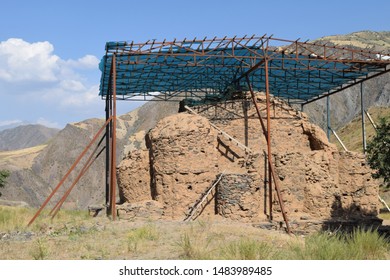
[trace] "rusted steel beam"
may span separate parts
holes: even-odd
[[[287,216],[284,210],[284,206],[280,191],[278,180],[278,179],[275,172],[272,160],[272,155],[268,154],[267,158],[270,171],[271,172],[274,184],[277,191],[278,198],[284,220],[286,224],[287,232],[291,233]],[[268,137],[268,132],[266,128],[257,103],[255,95],[248,76],[247,75],[246,79],[250,93],[251,93],[252,99],[256,109],[258,116],[263,132],[264,135],[267,142],[267,147],[271,145],[269,141],[270,137]]]
[[[97,158],[101,153],[103,150],[94,158],[93,157],[101,144],[105,137],[105,134],[101,139],[98,144],[92,152],[85,163],[75,180],[74,180],[72,184],[53,208],[48,215],[52,215],[52,219],[54,218],[61,208],[63,204],[73,189],[81,178],[87,171],[92,164]]]
[[[268,141],[267,133],[268,135],[268,133],[263,120],[261,116],[260,110],[258,106],[254,92],[251,84],[250,83],[249,78],[247,75],[246,78],[248,84],[249,90],[251,94],[252,100],[255,106],[260,122],[264,135],[267,141]]]
[[[113,220],[116,221],[116,87],[117,82],[116,80],[117,76],[116,65],[116,56],[114,53],[113,57],[112,88],[113,101],[112,120],[112,131],[111,162],[111,190],[110,195],[111,215]]]
[[[232,38],[219,38],[215,37],[211,39],[203,38],[205,39],[196,39],[190,40],[192,44],[196,43],[200,46],[206,46],[201,48],[197,47],[196,51],[202,50],[202,52],[212,49],[220,48],[224,46],[226,47],[232,42],[247,46],[248,42],[255,41],[254,45],[263,40],[267,40],[275,43],[275,45],[290,44],[279,51],[287,51],[290,49],[294,49],[298,54],[300,49],[319,55],[323,54],[327,55],[330,49],[334,51],[332,55],[339,53],[344,54],[348,53],[352,56],[361,55],[365,56],[378,53],[377,51],[363,50],[358,50],[350,48],[335,46],[319,45],[318,43],[304,42],[299,42],[300,39],[294,40],[290,40],[278,38],[273,38],[272,35],[267,37],[266,35],[260,36],[254,36],[248,37],[244,36],[239,38],[236,37]],[[185,48],[184,44],[188,42],[185,40],[180,41],[175,39],[174,41],[168,41],[164,40],[159,42],[155,40],[149,40],[145,43],[121,42],[120,45],[115,45],[107,49],[107,53],[145,53],[160,49],[162,52],[162,47],[168,47],[174,45],[178,47]],[[190,47],[189,50],[194,51]],[[215,46],[212,44],[218,44]],[[320,52],[317,50],[323,50]]]
[[[269,160],[268,159],[269,165],[272,161],[271,156],[272,158],[271,147],[271,131],[270,110],[270,106],[269,85],[269,68],[268,70],[269,62],[267,58],[266,58],[264,62],[265,66],[265,81],[266,97],[266,101],[267,121],[266,119],[267,125],[267,152]],[[272,178],[273,177],[269,176],[269,187],[270,203],[272,200]],[[270,220],[272,220],[272,204],[271,202],[269,206],[270,208]],[[270,170],[272,170],[270,165],[269,169]]]
[[[268,178],[269,178],[268,182],[269,186],[269,212],[271,222],[273,220],[272,195],[272,169],[271,165],[272,161],[271,144],[271,131],[270,112],[270,108],[269,87],[269,60],[265,59],[265,72],[266,100],[267,122],[267,147],[268,161],[269,167],[268,169],[269,173]]]
[[[109,198],[110,186],[110,144],[111,138],[110,134],[111,132],[109,123],[106,127],[106,148],[105,169],[105,200],[106,214],[108,215]],[[111,95],[108,95],[106,99],[106,120],[108,120],[111,116]]]
[[[92,145],[97,139],[108,123],[111,121],[112,117],[110,117],[106,122],[99,130],[95,135],[93,138],[81,153],[67,172],[58,184],[44,202],[33,217],[28,224],[29,227],[32,224],[54,195],[63,184],[68,177],[69,175],[74,169]]]
[[[244,73],[233,82],[235,82],[241,80],[243,78],[247,78],[249,74],[250,74],[254,71],[258,69],[263,63],[264,65],[265,59],[262,59],[261,61],[256,64],[247,71]]]
[[[286,224],[287,232],[291,233],[287,216],[284,208],[284,204],[281,192],[279,186],[278,179],[275,172],[272,160],[271,143],[271,134],[270,113],[270,101],[269,82],[269,78],[268,71],[269,73],[268,65],[268,61],[266,57],[265,65],[265,69],[266,89],[266,95],[267,117],[267,139],[268,157],[269,167],[272,173],[275,187],[279,202],[280,207],[281,209],[282,215]],[[270,189],[272,188],[270,185]]]
[[[312,99],[306,102],[302,103],[303,104],[305,105],[316,101],[321,99],[339,92],[363,82],[379,76],[384,74],[390,72],[390,66],[388,69],[384,70],[384,71],[370,76],[362,79],[359,81],[357,81],[352,84],[347,85],[342,87],[337,90],[322,95]]]

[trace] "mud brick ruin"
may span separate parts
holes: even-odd
[[[145,140],[140,149],[134,149],[123,159],[117,169],[121,203],[118,209],[120,218],[144,217],[150,219],[178,220],[195,219],[200,217],[229,219],[262,225],[270,220],[270,205],[272,209],[272,219],[274,227],[284,226],[278,199],[275,192],[270,195],[267,185],[269,174],[266,158],[267,145],[253,105],[244,100],[233,100],[217,106],[205,105],[194,108],[195,112],[184,112],[163,119],[153,129],[146,133]],[[272,100],[271,113],[272,141],[273,151],[272,156],[280,185],[285,210],[292,228],[311,231],[341,223],[380,224],[380,220],[376,218],[378,211],[378,183],[371,176],[372,171],[366,163],[363,154],[338,151],[335,145],[329,143],[323,130],[309,122],[305,114],[295,110],[282,101],[276,98]],[[257,94],[257,101],[261,108],[265,108],[265,97],[261,94]]]

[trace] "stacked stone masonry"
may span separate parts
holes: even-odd
[[[206,105],[195,108],[200,115],[182,113],[164,118],[146,136],[145,140],[147,149],[130,151],[118,167],[118,181],[122,205],[118,207],[121,216],[137,217],[135,208],[141,210],[143,217],[150,210],[149,217],[156,219],[167,219],[182,220],[194,204],[213,183],[219,174],[224,174],[216,189],[207,200],[207,205],[202,211],[201,216],[212,218],[222,218],[254,223],[267,221],[268,201],[267,181],[268,173],[265,161],[266,142],[254,106],[247,101],[235,100],[214,106]],[[271,132],[272,156],[287,214],[291,223],[303,224],[311,222],[319,224],[335,220],[354,220],[375,219],[378,212],[378,182],[371,178],[371,169],[367,166],[363,155],[350,152],[339,152],[334,144],[329,143],[324,132],[318,127],[308,122],[305,114],[297,111],[278,99],[273,99],[271,105]],[[242,143],[248,146],[253,152],[249,153],[222,136],[210,125],[210,121]],[[272,199],[273,215],[276,222],[283,222],[278,201],[274,190]],[[265,118],[265,97],[259,93],[257,101]]]

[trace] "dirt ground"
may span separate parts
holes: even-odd
[[[307,255],[303,250],[308,239],[312,239],[316,234],[304,235],[294,232],[290,235],[282,230],[260,228],[259,224],[237,222],[224,218],[210,220],[201,217],[191,222],[161,220],[155,221],[146,218],[127,220],[120,219],[113,221],[103,215],[93,218],[85,211],[60,211],[56,218],[51,221],[46,212],[38,218],[30,228],[26,226],[34,213],[34,209],[28,208],[0,206],[0,260],[46,259],[51,260],[78,260],[82,259],[97,260],[112,260],[131,259],[148,260],[159,259],[163,260],[176,259],[287,259],[316,259],[322,255]],[[379,245],[375,243],[374,252],[369,252],[371,257],[364,252],[359,256],[364,259],[390,259],[390,247],[388,241]],[[346,250],[338,247],[327,256],[330,259],[340,259],[338,254]],[[390,226],[390,213],[379,216],[385,219],[384,224]],[[324,236],[332,236],[331,232],[327,232],[314,243],[322,243]],[[348,255],[344,259],[354,258]],[[318,250],[322,250],[320,244]]]
[[[80,222],[49,225],[44,223],[36,230],[26,230],[6,232],[0,232],[0,259],[6,260],[39,259],[65,260],[70,259],[180,259],[196,258],[205,259],[212,258],[212,252],[218,250],[228,243],[243,239],[250,239],[266,242],[273,246],[284,246],[290,242],[299,242],[303,237],[290,236],[281,231],[273,231],[257,228],[252,225],[228,221],[215,221],[199,220],[189,223],[174,221],[127,221],[121,220],[113,222],[104,217],[99,217]]]

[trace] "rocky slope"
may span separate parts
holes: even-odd
[[[385,53],[390,53],[390,31],[381,32],[365,31],[361,31],[345,35],[338,35],[323,37],[314,42],[333,44],[344,47],[353,48],[367,48],[371,50],[382,51]],[[346,125],[360,113],[360,85],[356,85],[330,97],[331,121],[332,128],[336,130],[341,127]],[[364,101],[366,108],[375,107],[390,107],[390,72],[373,79],[364,82],[363,88],[364,96]],[[326,130],[326,100],[324,99],[305,105],[304,110],[308,115],[311,121]]]
[[[0,151],[7,151],[27,148],[32,147],[43,144],[47,142],[57,134],[59,130],[54,128],[50,128],[40,125],[23,125],[17,127],[0,131]]]

